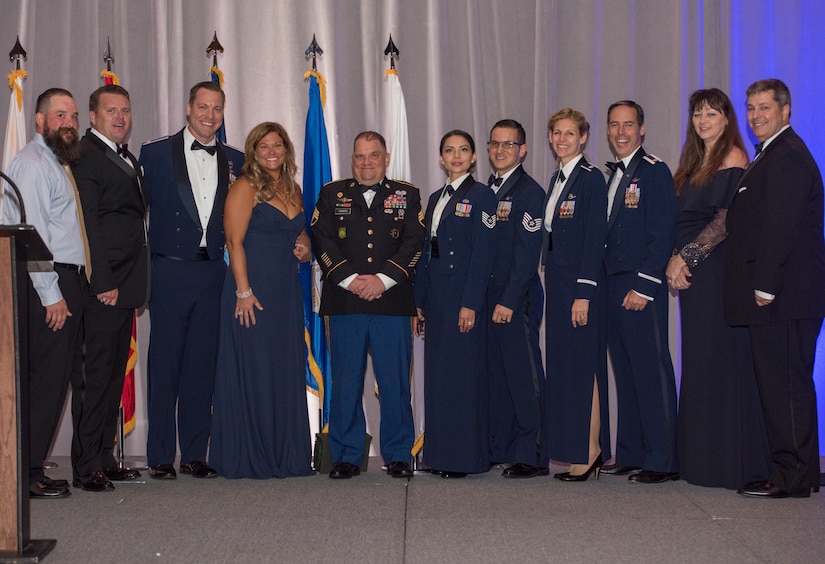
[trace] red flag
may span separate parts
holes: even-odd
[[[134,370],[137,359],[136,332],[136,314],[133,313],[132,332],[123,388],[121,400],[121,404],[123,409],[123,419],[124,435],[129,433],[134,429],[136,421],[135,412],[135,374]]]

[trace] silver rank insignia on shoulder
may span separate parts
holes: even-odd
[[[591,172],[594,170],[595,166],[596,165],[591,164],[587,165],[581,164],[580,167],[585,170],[589,172]]]
[[[642,158],[651,164],[655,164],[661,162],[663,162],[660,158],[655,155],[651,154],[647,154]]]
[[[533,218],[529,213],[525,211],[522,220],[522,224],[527,232],[533,233],[539,231],[541,227],[542,218]]]
[[[495,227],[496,223],[496,216],[488,214],[486,211],[482,211],[482,222],[487,228],[491,229]]]

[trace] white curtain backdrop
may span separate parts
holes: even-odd
[[[754,80],[774,75],[787,81],[793,95],[793,123],[821,164],[825,162],[825,143],[817,138],[825,128],[825,114],[818,105],[825,49],[825,3],[815,0],[400,0],[0,0],[0,47],[11,49],[17,35],[28,52],[25,106],[33,114],[36,94],[56,85],[73,91],[81,111],[81,128],[88,127],[87,95],[102,83],[99,74],[108,36],[114,53],[114,70],[131,94],[134,122],[130,143],[135,150],[142,142],[178,131],[184,124],[184,109],[190,85],[207,78],[211,60],[205,50],[215,32],[226,50],[217,61],[225,76],[227,142],[242,148],[246,133],[259,121],[274,120],[284,124],[297,148],[302,148],[308,89],[302,74],[311,67],[303,55],[314,33],[324,52],[317,65],[327,80],[326,118],[334,177],[348,177],[352,137],[365,128],[385,131],[386,90],[384,73],[390,63],[383,54],[390,32],[401,53],[396,65],[405,94],[409,123],[411,178],[425,197],[443,184],[444,174],[437,162],[437,145],[444,131],[461,127],[474,135],[479,152],[478,177],[485,180],[490,171],[484,147],[491,124],[504,117],[517,119],[527,128],[529,152],[525,168],[545,186],[554,166],[546,139],[547,116],[566,105],[581,109],[593,126],[586,156],[599,165],[610,158],[604,124],[607,105],[619,99],[633,98],[645,108],[647,127],[646,149],[660,156],[675,170],[686,124],[686,99],[696,88],[719,87],[729,93],[740,114],[740,126],[745,134],[744,89]],[[145,362],[149,327],[148,313],[139,317],[138,427],[126,444],[129,453],[142,454],[145,441]],[[678,311],[673,300],[671,342],[678,372]],[[66,428],[54,452],[68,454]],[[821,404],[825,405],[825,379],[818,368]],[[378,409],[368,405],[373,427]],[[29,139],[34,131],[32,116],[28,116]],[[5,112],[0,112],[0,128],[6,128]],[[416,372],[424,364],[416,357]]]

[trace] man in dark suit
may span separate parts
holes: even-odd
[[[137,470],[118,467],[113,455],[119,407],[130,345],[134,310],[146,303],[148,286],[148,259],[145,224],[146,209],[138,163],[125,144],[133,125],[129,93],[118,85],[106,85],[94,91],[89,98],[89,116],[91,127],[81,141],[81,160],[72,167],[80,196],[91,256],[91,278],[84,318],[85,352],[84,370],[75,374],[72,381],[72,409],[74,433],[72,444],[73,485],[88,491],[105,491],[113,488],[111,481],[131,480],[141,476]]]
[[[411,478],[413,473],[409,465],[414,434],[409,382],[412,352],[411,318],[416,315],[411,276],[421,254],[424,237],[423,213],[418,189],[409,184],[384,178],[389,159],[384,138],[376,132],[366,130],[355,138],[352,159],[353,179],[335,181],[322,187],[312,220],[314,249],[324,276],[320,313],[330,318],[328,324],[332,371],[332,385],[329,428],[329,447],[334,466],[329,478],[346,479],[359,475],[364,453],[366,425],[362,402],[367,353],[371,354],[380,396],[380,450],[390,476],[398,478]]]
[[[672,176],[666,164],[653,155],[647,154],[641,145],[645,134],[644,113],[642,107],[629,99],[611,104],[608,111],[608,139],[617,162],[607,164],[612,171],[608,186],[608,226],[605,250],[608,345],[615,373],[618,413],[616,463],[602,468],[601,473],[620,475],[639,471],[628,476],[635,483],[659,483],[679,479],[676,446],[676,394],[674,373],[668,346],[668,290],[665,282],[665,270],[674,245],[677,208]]]
[[[544,190],[523,168],[522,163],[527,154],[526,133],[521,124],[510,118],[496,123],[491,130],[488,146],[488,155],[494,171],[488,183],[497,196],[497,223],[494,231],[496,245],[493,269],[487,290],[488,334],[489,414],[491,461],[511,463],[501,474],[508,478],[528,478],[549,475],[549,456],[542,431],[546,406],[546,384],[539,345],[539,328],[543,312],[543,291],[538,272],[542,240],[541,224]]]
[[[198,478],[213,478],[217,473],[206,464],[216,363],[220,299],[226,268],[223,258],[224,244],[223,211],[228,189],[243,166],[244,153],[218,142],[215,135],[222,123],[225,95],[218,85],[211,82],[201,82],[192,87],[186,108],[187,126],[175,135],[146,143],[141,150],[140,163],[143,167],[150,209],[149,239],[152,248],[151,321],[148,374],[149,391],[147,456],[150,476],[157,479],[175,479],[176,434],[180,445],[180,471]]]
[[[730,324],[749,326],[757,381],[760,391],[774,468],[768,481],[746,484],[737,493],[753,497],[809,497],[812,490],[818,491],[820,474],[815,386],[812,377],[817,340],[825,313],[825,246],[823,242],[823,184],[820,172],[805,144],[789,125],[791,109],[790,91],[782,81],[773,78],[755,82],[747,90],[747,118],[751,129],[760,143],[757,156],[740,179],[738,191],[727,214],[728,246],[725,276],[725,311]]]
[[[28,319],[29,415],[28,428],[30,439],[29,462],[29,494],[31,498],[61,498],[70,495],[67,480],[53,480],[44,475],[43,464],[57,430],[67,389],[74,372],[80,369],[82,343],[80,338],[88,282],[85,269],[87,254],[78,216],[79,204],[70,167],[80,159],[80,146],[78,134],[78,110],[71,93],[61,88],[50,88],[37,98],[35,116],[36,132],[31,142],[24,146],[11,162],[6,173],[20,186],[29,221],[35,228],[53,255],[53,263],[30,263],[28,292]],[[20,223],[19,209],[7,190],[2,221],[8,224]]]

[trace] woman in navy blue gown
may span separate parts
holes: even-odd
[[[559,166],[552,178],[545,204],[544,231],[547,237],[545,260],[546,313],[545,317],[547,389],[548,405],[547,430],[550,458],[571,463],[567,471],[553,476],[563,481],[585,481],[593,471],[597,480],[602,461],[610,457],[610,444],[607,391],[605,307],[603,260],[607,221],[607,192],[603,173],[585,159],[583,152],[589,133],[589,124],[582,112],[566,107],[549,118],[548,137]]]
[[[299,263],[311,259],[310,243],[304,228],[305,221],[300,187],[293,181],[296,170],[293,145],[283,127],[277,123],[265,122],[255,127],[246,138],[243,174],[232,186],[225,205],[224,221],[230,265],[224,284],[211,440],[210,460],[219,474],[228,478],[264,478],[312,475],[310,437],[305,390],[305,358],[302,290],[299,279]]]
[[[440,162],[448,173],[448,183],[430,197],[425,217],[426,236],[423,253],[416,270],[415,287],[419,335],[426,319],[424,372],[425,422],[424,463],[444,478],[456,478],[489,470],[489,435],[487,431],[487,406],[485,294],[492,267],[496,202],[495,195],[486,185],[476,182],[471,173],[476,161],[475,143],[468,133],[454,129],[443,137],[440,146]]]
[[[727,211],[748,161],[732,104],[725,93],[717,89],[694,91],[689,100],[689,123],[679,166],[674,176],[679,206],[675,250],[666,271],[670,285],[679,291],[682,333],[682,364],[677,435],[681,478],[693,484],[737,489],[750,482],[767,480],[770,473],[770,457],[760,399],[753,367],[747,327],[730,327],[725,320],[723,305],[723,280]]]

